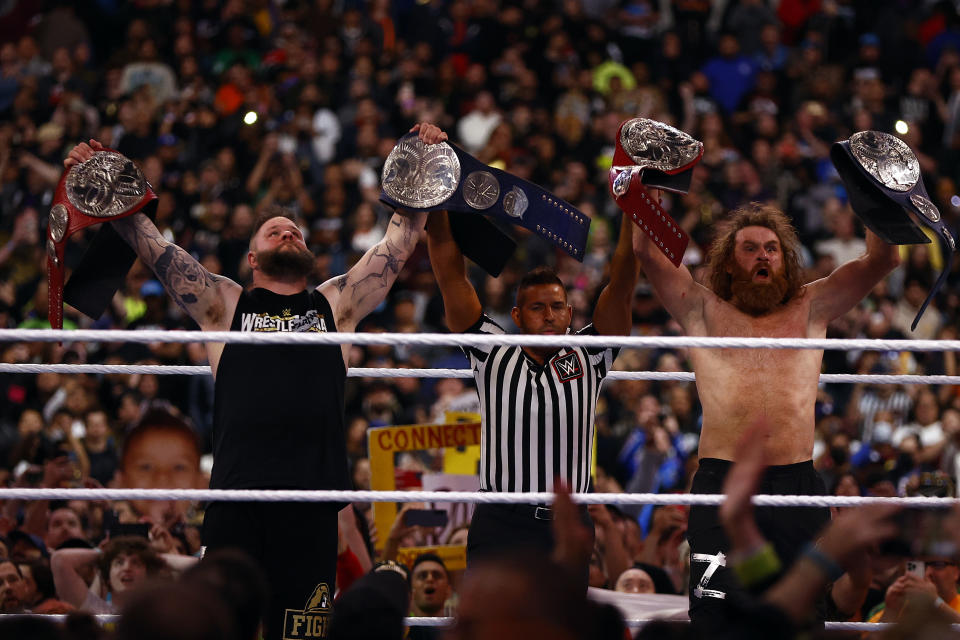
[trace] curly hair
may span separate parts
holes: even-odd
[[[147,539],[134,536],[120,536],[109,541],[104,547],[98,563],[98,568],[104,580],[109,584],[110,576],[110,570],[114,560],[121,555],[126,555],[138,557],[144,563],[148,576],[155,576],[163,572],[166,568],[166,563],[150,545]]]
[[[783,256],[784,275],[787,283],[787,289],[782,302],[793,298],[805,283],[800,244],[796,231],[785,213],[773,206],[757,202],[751,202],[732,211],[726,219],[718,223],[716,237],[707,255],[707,277],[710,287],[721,299],[730,300],[732,296],[732,276],[726,269],[733,259],[736,233],[747,226],[759,226],[771,229],[779,239]]]

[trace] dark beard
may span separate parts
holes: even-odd
[[[312,273],[314,266],[314,255],[308,250],[291,244],[292,251],[283,245],[272,250],[264,250],[257,253],[257,258],[260,269],[264,274],[277,279],[286,279],[306,277]]]
[[[764,315],[783,302],[788,289],[788,285],[786,277],[782,270],[778,273],[772,273],[770,282],[753,282],[751,273],[745,271],[738,265],[734,265],[731,284],[731,303],[745,313],[755,316]]]

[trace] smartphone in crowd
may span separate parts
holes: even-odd
[[[448,522],[448,514],[446,510],[440,509],[412,509],[404,512],[404,524],[408,526],[443,527],[447,526]]]
[[[913,575],[921,579],[925,579],[925,565],[923,561],[917,560],[908,560],[906,563],[906,574]]]
[[[150,529],[150,523],[120,523],[116,512],[112,511],[108,511],[104,513],[104,532],[112,539],[122,536],[132,536],[148,538]]]

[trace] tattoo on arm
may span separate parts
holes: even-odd
[[[195,308],[195,304],[217,293],[212,291],[223,278],[210,273],[182,248],[167,241],[148,218],[139,214],[133,217],[114,222],[114,227],[135,250],[139,257],[152,268],[176,303],[195,319],[198,312],[209,314],[210,310]]]
[[[409,257],[415,248],[426,219],[426,214],[419,212],[406,215],[394,214],[383,239],[366,253],[363,259],[345,275],[338,278],[332,283],[341,294],[349,284],[350,292],[338,305],[338,322],[351,318],[358,319],[364,317],[382,301]]]
[[[414,225],[409,215],[394,214],[391,220],[391,225],[398,227],[401,233],[400,237],[396,237],[396,231],[391,239],[391,231],[392,230],[388,230],[385,240],[388,243],[392,240],[400,244],[401,248],[407,248],[411,252],[419,238],[419,232],[414,229]]]
[[[403,265],[404,261],[398,258],[399,251],[388,241],[380,245],[376,245],[367,260],[367,265],[373,265],[375,260],[383,259],[382,269],[378,272],[370,271],[361,279],[352,284],[354,295],[365,294],[361,289],[370,286],[366,283],[372,283],[373,288],[382,288],[388,286],[391,273],[398,274]]]
[[[154,267],[157,275],[164,283],[174,299],[184,310],[188,310],[188,306],[196,304],[210,288],[215,287],[217,282],[220,278],[211,274],[183,250],[175,245],[169,244],[163,249],[162,254],[154,260]]]

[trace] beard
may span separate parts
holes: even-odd
[[[755,316],[764,315],[783,302],[788,289],[788,282],[782,269],[776,273],[771,273],[770,280],[766,282],[753,282],[751,278],[754,274],[743,269],[735,263],[731,284],[731,303],[745,313]]]
[[[283,245],[271,250],[265,250],[257,252],[257,259],[261,270],[264,274],[274,278],[285,279],[307,277],[312,273],[314,266],[314,255],[308,250],[292,244]]]

